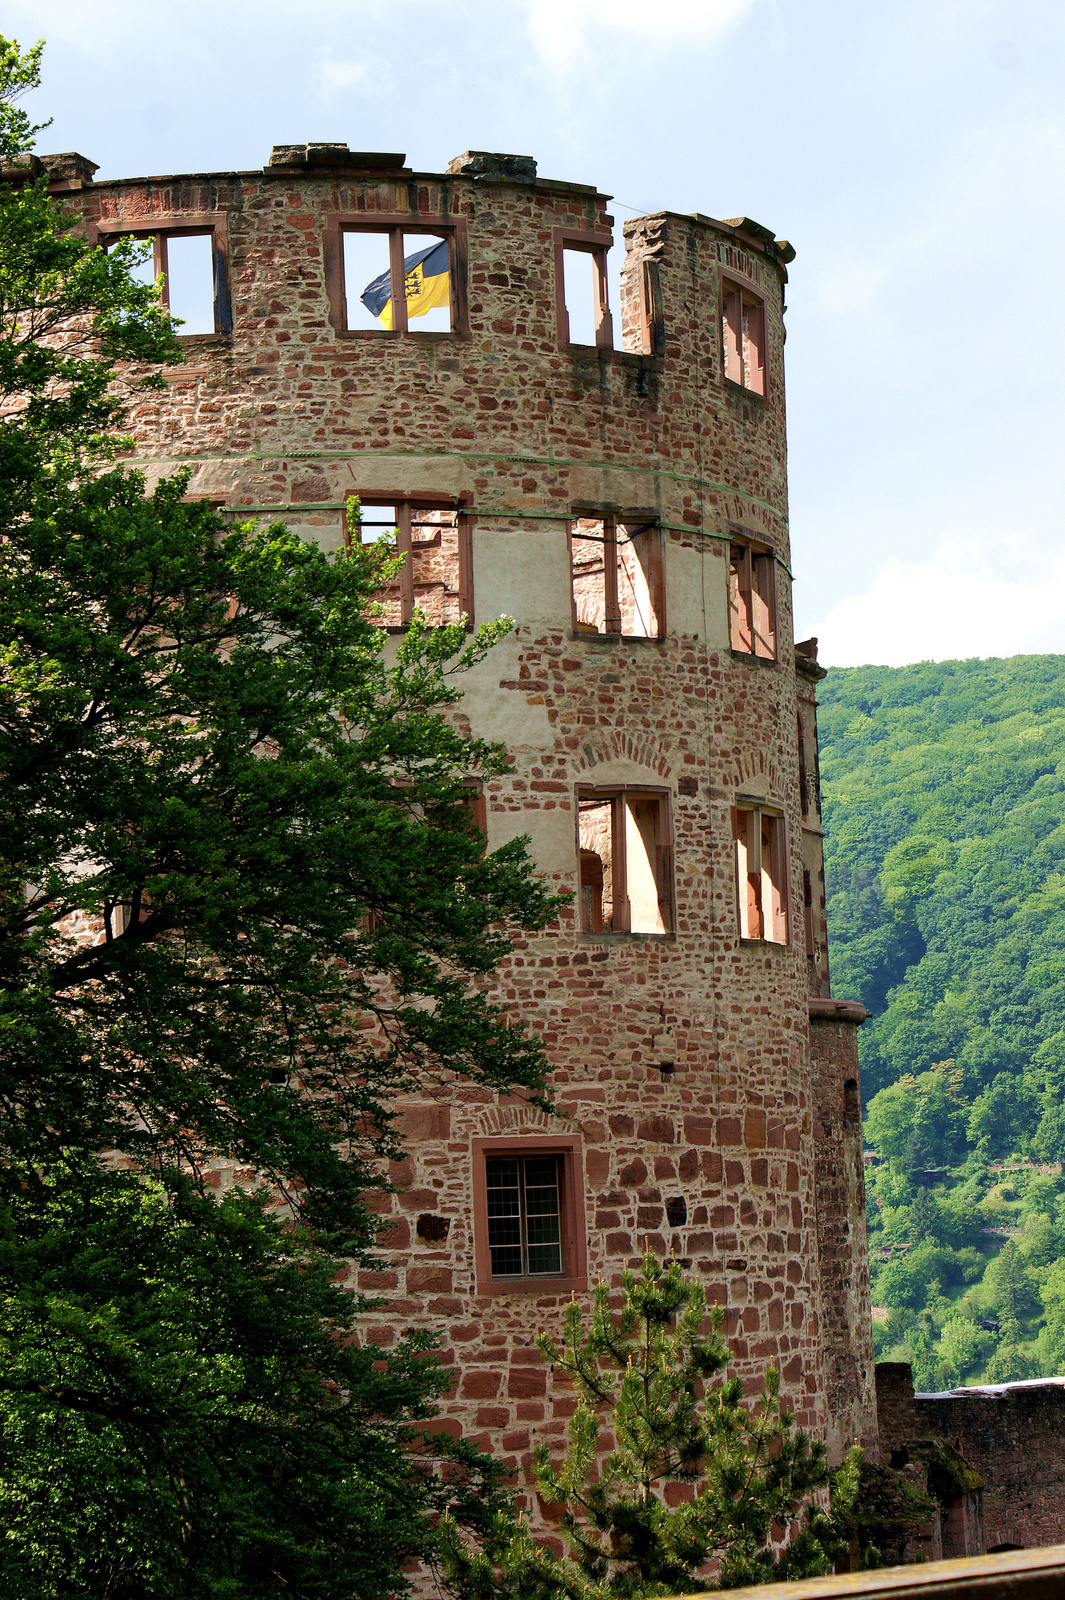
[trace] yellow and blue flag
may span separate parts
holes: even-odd
[[[408,319],[422,315],[449,300],[449,268],[447,239],[441,239],[433,244],[404,258],[404,285]],[[386,271],[368,285],[360,298],[371,314],[379,319],[385,328],[392,329],[391,271]]]

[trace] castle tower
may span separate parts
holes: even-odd
[[[399,155],[360,155],[334,144],[278,147],[264,170],[93,183],[91,164],[70,155],[45,161],[97,240],[150,234],[175,292],[199,271],[207,329],[185,335],[186,361],[132,415],[138,462],[150,477],[189,464],[193,490],[235,516],[277,518],[330,548],[343,540],[345,504],[358,494],[369,537],[388,527],[409,557],[383,620],[398,634],[417,604],[435,621],[511,615],[516,628],[475,673],[459,711],[479,734],[506,743],[514,768],[481,796],[489,847],[526,834],[539,869],[573,901],[553,927],[520,940],[498,977],[498,993],[544,1040],[554,1066],[555,1117],[468,1085],[439,1090],[404,1109],[409,1152],[381,1239],[381,1268],[360,1281],[390,1300],[373,1329],[384,1342],[412,1322],[437,1328],[456,1371],[450,1422],[520,1465],[537,1438],[561,1434],[565,1421],[532,1338],[601,1275],[612,1282],[646,1247],[683,1260],[724,1308],[739,1373],[754,1381],[772,1360],[800,1422],[841,1452],[855,1437],[876,1451],[855,1044],[861,1008],[829,997],[816,776],[816,647],[793,644],[786,469],[782,312],[791,248],[755,222],[662,212],[625,224],[620,306],[608,304],[606,258],[614,230],[607,198],[589,186],[539,179],[531,159],[467,152],[440,175],[412,172]]]

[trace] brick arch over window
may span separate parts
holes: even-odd
[[[661,753],[653,736],[649,734],[641,736],[618,730],[601,729],[587,739],[581,746],[574,759],[574,769],[579,772],[589,772],[599,767],[615,763],[640,768],[647,774],[654,774],[656,780],[669,780],[672,773],[670,764]],[[633,781],[640,781],[640,773],[634,771],[631,775]]]

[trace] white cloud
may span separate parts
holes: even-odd
[[[897,666],[921,660],[946,660],[1065,650],[1065,554],[1046,564],[1034,563],[1024,577],[1003,576],[972,550],[950,545],[929,560],[909,564],[893,559],[880,567],[867,591],[838,601],[810,631],[819,639],[819,658],[824,664],[843,666],[870,664]]]
[[[369,56],[359,59],[337,59],[327,50],[321,50],[318,55],[316,73],[318,89],[325,99],[332,100],[359,91],[362,98],[374,97],[391,90],[394,82],[392,72],[383,61]]]
[[[689,44],[692,48],[707,46],[721,37],[753,10],[758,0],[661,0],[656,7],[643,0],[527,0],[528,27],[535,49],[545,62],[562,71],[574,66],[577,58],[591,53],[608,38],[613,43],[626,36],[646,44]]]
[[[336,60],[324,52],[319,60],[318,69],[321,86],[326,95],[343,92],[356,88],[365,83],[369,70],[368,63],[364,61],[352,61]]]

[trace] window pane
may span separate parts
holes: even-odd
[[[522,1276],[521,1211],[519,1165],[516,1160],[488,1160],[486,1165],[487,1207],[492,1276]]]
[[[179,236],[168,235],[167,240],[167,283],[170,313],[184,322],[179,332],[186,335],[215,332],[212,239],[210,235]]]
[[[437,236],[405,234],[403,240],[405,286],[409,330],[413,332],[451,332],[451,325],[448,241]]]
[[[561,1273],[562,1269],[558,1182],[558,1162],[556,1157],[527,1158],[524,1164],[525,1175],[526,1224],[528,1244],[528,1270],[530,1275]]]
[[[350,232],[343,235],[343,259],[346,301],[346,326],[350,328],[374,328],[379,330],[391,326],[390,306],[391,290],[389,275],[389,235],[385,232]],[[386,313],[386,322],[381,320],[382,310]],[[365,293],[370,305],[361,298]]]

